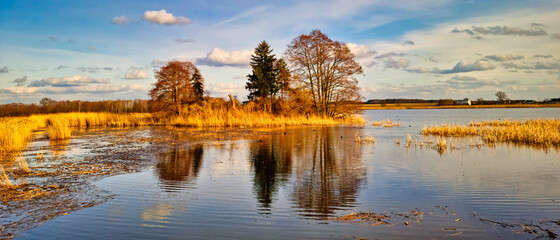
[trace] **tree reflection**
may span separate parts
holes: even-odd
[[[203,144],[198,144],[189,149],[184,149],[174,148],[173,150],[156,154],[156,159],[157,161],[156,168],[159,178],[165,189],[170,190],[175,190],[179,188],[184,188],[185,183],[189,183],[191,181],[198,175],[202,162],[203,152],[204,154]]]
[[[260,204],[263,210],[269,210],[274,199],[279,186],[281,183],[287,181],[291,168],[291,154],[284,146],[285,142],[283,138],[273,137],[262,141],[252,143],[250,147],[250,157],[253,168],[255,172],[253,180],[254,182],[253,189]]]
[[[361,145],[354,142],[352,137],[354,133],[348,134],[350,131],[338,128],[324,128],[309,136],[311,142],[306,147],[306,151],[299,157],[298,166],[298,180],[294,186],[293,195],[293,200],[304,216],[322,219],[332,215],[335,210],[354,207],[360,184],[365,178],[366,171],[361,162]]]
[[[356,132],[345,128],[326,128],[314,129],[301,128],[288,130],[286,134],[276,135],[261,141],[253,142],[250,149],[250,157],[254,172],[254,192],[261,207],[269,210],[275,198],[279,188],[290,180],[293,184],[293,189],[288,189],[291,194],[291,199],[303,216],[322,219],[332,215],[336,209],[346,209],[354,206],[360,185],[365,177],[366,172],[361,161],[361,145],[354,143],[353,137]]]

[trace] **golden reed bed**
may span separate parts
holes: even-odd
[[[20,150],[24,148],[32,137],[34,131],[40,129],[46,129],[49,139],[66,139],[70,137],[71,132],[71,128],[78,127],[109,126],[135,126],[151,124],[151,115],[143,113],[125,114],[99,113],[60,113],[58,114],[34,115],[27,117],[18,117],[0,118],[0,155]]]
[[[490,144],[499,142],[523,144],[529,145],[541,148],[560,147],[560,119],[533,119],[535,120],[519,121],[504,120],[500,121],[496,120],[492,121],[476,122],[472,122],[467,125],[447,125],[424,127],[422,133],[425,135],[431,135],[453,137],[479,136],[485,141]]]
[[[0,118],[0,156],[19,151],[25,148],[32,137],[34,131],[41,129],[47,129],[47,136],[51,139],[68,139],[71,135],[72,128],[84,128],[98,126],[123,127],[130,126],[165,125],[197,127],[266,127],[312,125],[332,125],[348,123],[355,123],[362,124],[366,121],[360,116],[355,115],[336,118],[315,116],[305,116],[301,115],[289,116],[276,115],[264,112],[221,108],[216,109],[206,108],[190,111],[186,114],[179,116],[158,116],[147,113],[116,114],[112,113],[62,113],[56,114],[34,115],[27,117],[20,117]]]

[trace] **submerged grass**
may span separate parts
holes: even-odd
[[[423,135],[449,136],[455,137],[480,136],[486,143],[493,144],[498,142],[524,144],[541,148],[560,147],[560,119],[533,119],[535,120],[519,121],[504,120],[500,121],[496,120],[492,121],[476,122],[472,122],[468,125],[448,125],[424,127]]]

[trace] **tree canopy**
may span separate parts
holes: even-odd
[[[252,74],[247,75],[248,81],[245,88],[249,91],[248,100],[254,100],[266,98],[270,98],[278,92],[279,88],[276,78],[278,74],[274,64],[277,60],[274,54],[272,54],[273,49],[270,46],[266,41],[262,41],[255,49],[254,55],[251,56],[251,60]]]
[[[158,110],[171,110],[180,115],[183,104],[193,103],[202,99],[204,84],[203,78],[199,71],[191,62],[171,61],[155,73],[157,81],[154,85],[154,87],[149,93],[152,101]]]
[[[354,60],[354,56],[348,47],[343,43],[331,40],[330,38],[319,30],[315,30],[308,34],[303,34],[295,38],[289,45],[285,53],[293,73],[297,75],[305,84],[310,90],[314,106],[320,114],[324,115],[333,116],[340,114],[343,109],[340,103],[359,101],[361,98],[357,84],[358,83],[354,76],[363,72],[361,65]]]
[[[495,93],[495,97],[496,96],[498,101],[502,102],[506,100],[508,98],[506,93],[502,91],[499,91]]]

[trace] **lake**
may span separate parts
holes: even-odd
[[[419,110],[370,110],[363,113],[369,121],[389,119],[402,122],[400,127],[388,128],[371,126],[301,127],[262,129],[266,134],[237,139],[227,138],[215,140],[191,139],[189,129],[154,127],[89,133],[89,141],[108,141],[117,134],[133,137],[172,139],[174,144],[145,142],[139,145],[153,162],[138,172],[104,178],[94,183],[98,194],[111,197],[103,203],[58,217],[19,235],[23,239],[195,239],[199,238],[256,239],[299,239],[303,238],[324,239],[358,238],[401,239],[419,238],[494,239],[526,239],[540,236],[551,237],[547,230],[560,233],[560,153],[556,149],[543,150],[508,144],[473,146],[481,141],[477,138],[447,139],[454,147],[441,154],[431,147],[405,146],[406,135],[424,142],[438,137],[425,137],[419,133],[425,125],[502,119],[523,120],[534,118],[560,118],[560,108],[527,108],[523,109],[441,109]],[[336,221],[338,217],[354,212],[371,212],[388,216],[387,224],[379,225],[357,221]],[[72,160],[72,155],[83,156],[96,149],[86,149],[79,135],[71,140],[63,154]],[[375,144],[355,143],[355,135],[375,137]]]

